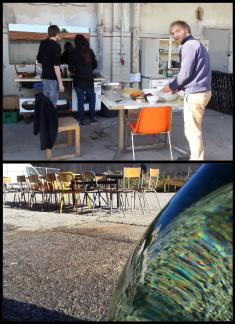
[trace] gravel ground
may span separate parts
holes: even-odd
[[[3,209],[3,293],[4,297],[3,308],[3,320],[50,320],[73,321],[78,320],[97,321],[104,320],[106,315],[111,296],[124,265],[131,252],[146,229],[159,211],[156,207],[155,197],[150,197],[150,202],[154,212],[143,215],[141,211],[129,212],[124,218],[122,212],[109,216],[106,211],[96,211],[92,217],[91,214],[77,215],[69,211],[62,214],[54,212],[42,212],[38,210],[30,211],[25,209],[15,208],[11,205],[6,204]],[[159,197],[163,207],[174,194],[160,193]],[[12,201],[12,195],[7,195],[7,201]]]

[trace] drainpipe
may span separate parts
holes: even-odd
[[[132,65],[131,67],[132,73],[139,73],[139,40],[140,20],[140,3],[133,3],[132,6],[132,15],[133,19],[132,34]],[[132,82],[132,87],[136,87],[137,88],[139,87],[139,83],[135,82],[133,84]]]
[[[103,3],[97,3],[97,43],[98,56],[97,61],[97,72],[102,75],[103,75],[103,35],[104,31],[103,18]]]

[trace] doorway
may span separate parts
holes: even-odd
[[[204,34],[204,39],[209,40],[209,54],[211,62],[211,69],[214,70],[227,73],[228,72],[229,58],[229,44],[230,30],[228,29],[208,28],[204,28],[203,32]]]

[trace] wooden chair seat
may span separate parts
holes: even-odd
[[[47,158],[50,160],[61,160],[66,159],[73,158],[77,156],[80,156],[80,126],[77,120],[73,117],[62,117],[58,119],[58,134],[64,132],[68,132],[68,141],[67,143],[59,144],[54,145],[54,147],[65,147],[72,146],[73,144],[73,139],[72,134],[73,136],[73,130],[75,134],[75,153],[62,155],[52,156],[52,150],[48,149],[47,150]]]

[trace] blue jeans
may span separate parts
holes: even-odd
[[[84,121],[84,96],[85,94],[89,103],[89,116],[91,120],[94,120],[95,116],[95,107],[96,99],[95,95],[94,88],[84,88],[86,87],[81,88],[75,87],[76,95],[77,93],[78,109],[79,121],[82,122]]]
[[[59,84],[57,80],[42,79],[42,90],[43,94],[49,98],[55,107],[59,96]]]

